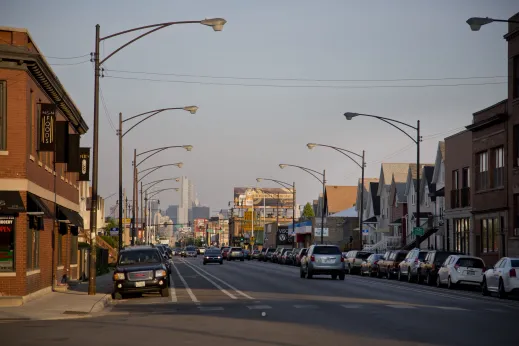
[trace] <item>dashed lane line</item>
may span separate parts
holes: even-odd
[[[193,302],[196,304],[200,304],[199,300],[196,297],[189,286],[188,285],[186,281],[180,273],[180,272],[173,261],[173,267],[177,273],[186,290],[192,301]]]
[[[172,276],[170,273],[169,277],[170,281],[170,286],[169,290],[170,292],[171,302],[175,302],[174,303],[178,301],[176,294],[176,291],[174,285],[174,281]]]
[[[225,289],[221,286],[215,282],[210,278],[206,276],[200,271],[202,269],[198,268],[198,269],[193,265],[192,265],[185,263],[187,267],[188,267],[212,284],[223,293],[225,294],[232,299],[236,300],[237,298],[236,296],[230,293]]]

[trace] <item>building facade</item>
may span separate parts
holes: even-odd
[[[27,30],[0,27],[0,168],[0,257],[0,295],[15,296],[25,296],[38,292],[47,292],[64,278],[77,277],[78,263],[77,238],[79,231],[83,226],[83,220],[79,214],[79,170],[73,169],[74,162],[62,163],[64,153],[61,149],[68,149],[68,156],[72,155],[73,144],[57,146],[55,141],[74,137],[79,152],[79,135],[85,134],[88,128],[79,111],[33,41]],[[48,147],[52,142],[56,147],[51,151]],[[57,135],[58,123],[60,130],[62,135]],[[80,164],[78,155],[76,164]]]

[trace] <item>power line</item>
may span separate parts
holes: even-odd
[[[90,56],[90,53],[82,55],[79,56],[71,57],[61,57],[49,56],[45,56],[46,58],[57,59],[76,59],[85,57]]]
[[[506,84],[506,81],[502,82],[467,83],[449,84],[433,84],[411,85],[381,85],[359,86],[345,86],[323,85],[286,85],[264,84],[254,84],[232,83],[206,82],[178,80],[167,80],[147,78],[126,77],[110,76],[104,76],[107,78],[129,80],[147,81],[168,83],[191,84],[208,85],[231,86],[254,87],[290,88],[317,88],[340,89],[365,89],[388,88],[415,88],[438,87],[448,87],[471,86],[493,85]]]
[[[54,66],[67,66],[78,65],[90,62],[90,60],[86,60],[84,61],[73,63],[49,63],[49,65]]]
[[[433,81],[456,80],[488,79],[502,78],[506,78],[509,76],[480,76],[458,77],[428,78],[408,78],[386,79],[321,79],[299,78],[277,78],[255,77],[220,76],[207,75],[185,74],[171,73],[155,72],[135,71],[111,69],[108,71],[114,72],[134,74],[160,75],[164,76],[187,77],[199,78],[222,79],[249,80],[274,81],[295,81],[318,82],[390,82],[413,81]]]

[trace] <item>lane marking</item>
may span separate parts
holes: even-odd
[[[232,299],[238,299],[237,297],[230,293],[225,289],[215,282],[208,277],[202,274],[197,268],[194,267],[196,266],[185,264],[191,269],[199,275],[205,279],[212,284],[223,293],[230,297]]]
[[[352,309],[356,309],[361,308],[361,305],[357,304],[345,304],[341,305],[343,308]]]
[[[506,312],[506,310],[500,309],[487,308],[486,310],[485,308],[485,310],[493,312],[497,312],[501,313]]]
[[[222,307],[210,307],[204,306],[200,306],[197,308],[201,311],[222,311],[225,309]]]
[[[238,294],[250,300],[256,300],[256,299],[249,295],[245,293],[223,280],[211,274],[205,270],[199,267],[196,269],[198,269],[207,275],[213,278],[218,281],[227,286]],[[193,266],[194,268],[194,265],[189,263],[190,264],[186,263],[187,266]]]
[[[248,306],[246,307],[250,310],[269,309],[272,309],[272,307],[268,305],[254,305],[250,306]]]
[[[169,277],[170,281],[170,286],[169,291],[171,299],[171,302],[176,303],[178,300],[176,295],[176,291],[174,285],[174,281],[172,276],[170,273]]]
[[[399,309],[416,309],[416,307],[409,305],[386,305],[386,307],[389,307]]]
[[[446,307],[438,306],[436,308],[444,310],[459,311],[468,311],[467,309],[456,307],[450,307],[444,306]]]
[[[188,285],[186,281],[182,276],[179,271],[174,262],[173,261],[173,266],[185,288],[193,303],[194,302],[196,304],[200,304],[199,300],[196,297],[189,286]]]
[[[316,305],[293,305],[294,308],[299,309],[318,309],[318,306]]]

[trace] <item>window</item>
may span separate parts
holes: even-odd
[[[28,118],[29,122],[28,125],[29,149],[28,151],[31,155],[34,151],[34,128],[33,130],[34,122],[34,94],[33,90],[30,90],[30,102]]]
[[[15,218],[12,216],[0,216],[0,272],[15,272]]]
[[[7,90],[7,85],[6,81],[0,81],[0,150],[7,150],[7,93],[6,88]]]
[[[488,218],[481,220],[481,240],[482,238],[481,245],[481,252],[485,253],[490,252],[499,252],[499,242],[500,226],[497,218]]]
[[[514,58],[513,56],[513,64],[512,79],[513,77],[512,86],[512,93],[513,99],[519,98],[519,56],[515,56]]]
[[[478,154],[477,159],[478,165],[479,167],[477,177],[477,184],[478,182],[477,188],[480,190],[489,188],[488,187],[488,152],[485,151]]]
[[[458,190],[459,188],[459,174],[458,170],[454,170],[453,172],[452,170],[452,186],[453,190]]]
[[[453,232],[455,248],[454,250],[458,252],[468,254],[469,250],[470,218],[463,218],[461,219],[454,219],[453,222],[454,232]]]
[[[73,264],[78,264],[78,236],[71,235],[70,240],[70,263]]]
[[[503,187],[504,185],[504,150],[503,146],[498,148],[494,149],[495,160],[494,177],[494,183],[493,187]]]
[[[513,165],[514,167],[518,167],[519,165],[519,123],[518,125],[514,125],[513,130],[513,144],[514,156]]]
[[[27,270],[39,269],[39,255],[40,233],[37,227],[37,218],[33,216],[29,216],[29,227],[27,231],[27,249],[26,253],[27,257]]]
[[[62,241],[63,235],[62,235],[58,233],[57,238],[57,263],[58,265],[62,265],[63,264],[62,253]]]
[[[465,167],[462,169],[461,186],[462,188],[466,188],[470,187],[470,169],[469,167]]]

